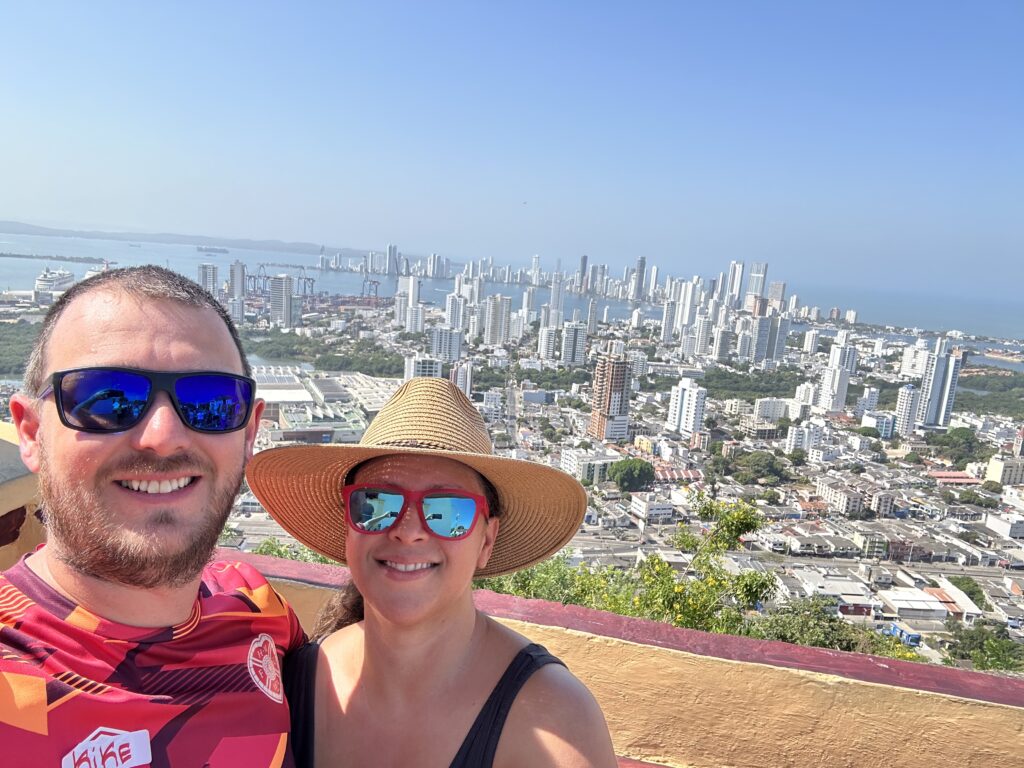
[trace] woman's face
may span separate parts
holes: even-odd
[[[447,541],[430,534],[424,527],[417,509],[408,509],[384,534],[366,535],[349,527],[346,537],[346,557],[354,582],[363,595],[367,614],[376,613],[387,621],[405,625],[414,624],[436,614],[462,607],[461,600],[471,601],[470,589],[474,572],[488,562],[498,530],[499,520],[478,518],[470,535],[463,539]],[[361,466],[350,482],[357,483],[378,483],[413,491],[422,491],[441,488],[463,490],[483,496],[483,480],[474,470],[454,460],[430,456],[396,455],[372,460]]]

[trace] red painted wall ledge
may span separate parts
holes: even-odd
[[[492,616],[542,625],[558,627],[710,657],[830,674],[855,680],[943,694],[1024,708],[1024,679],[990,675],[931,664],[908,662],[873,656],[676,628],[663,623],[620,616],[591,609],[539,600],[531,600],[479,590],[475,594],[476,605]],[[348,571],[342,566],[310,564],[226,550],[219,550],[219,557],[247,562],[269,577],[313,585],[337,588],[348,582]]]

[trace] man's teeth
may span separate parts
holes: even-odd
[[[391,561],[384,561],[386,566],[402,572],[411,572],[431,568],[433,567],[434,563],[398,563]]]
[[[160,480],[124,480],[120,481],[120,485],[124,488],[143,493],[156,494],[164,494],[181,489],[189,485],[194,479],[190,476],[180,478]]]

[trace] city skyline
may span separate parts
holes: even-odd
[[[160,8],[15,7],[8,11],[10,76],[0,83],[0,96],[19,117],[0,127],[5,186],[0,192],[0,218],[51,226],[326,242],[360,249],[397,241],[408,252],[467,261],[487,256],[521,265],[539,252],[546,263],[575,264],[582,256],[620,268],[639,258],[697,274],[728,261],[762,262],[809,285],[828,283],[843,265],[843,279],[894,293],[908,289],[956,294],[966,264],[981,274],[1004,272],[1024,248],[1019,204],[1024,165],[1019,94],[1024,76],[1014,35],[1024,17],[1021,6],[1002,2],[968,9],[949,3],[834,7],[796,4],[737,10],[655,3],[642,13],[615,6],[526,6],[515,12],[478,6],[311,7],[310,15],[239,6]],[[1009,297],[1012,280],[971,289]]]

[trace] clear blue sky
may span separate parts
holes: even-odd
[[[459,260],[487,256],[522,264],[538,252],[546,265],[574,265],[580,254],[618,266],[641,256],[676,274],[717,272],[732,258],[770,261],[770,276],[824,283],[844,278],[926,285],[1000,269],[996,292],[1024,279],[1024,2],[587,2],[449,3],[5,3],[0,16],[0,218],[48,225],[300,240],[380,250],[389,241],[412,255],[435,251]]]

